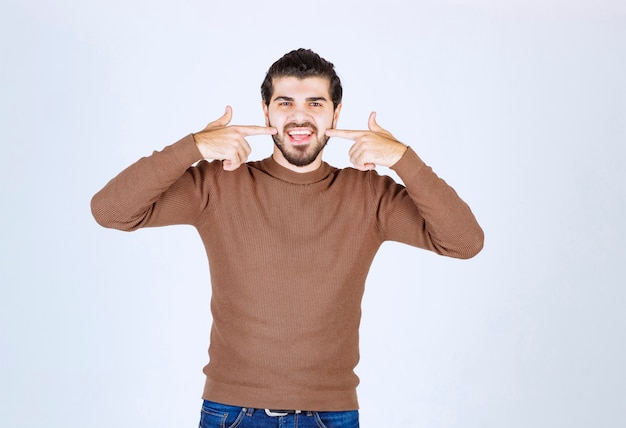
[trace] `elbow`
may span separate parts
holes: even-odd
[[[474,257],[482,251],[484,244],[484,231],[477,225],[475,229],[461,234],[457,240],[447,242],[447,245],[437,245],[433,242],[435,252],[441,255],[458,259],[470,259]],[[450,243],[454,242],[453,245]]]
[[[470,259],[474,257],[479,254],[482,250],[484,246],[484,232],[480,226],[476,225],[476,227],[473,231],[466,234],[462,251],[459,251],[457,258],[462,259]]]
[[[91,214],[98,224],[103,227],[110,228],[114,222],[110,215],[110,211],[107,207],[107,205],[103,203],[97,192],[91,199]]]
[[[474,257],[477,255],[482,251],[484,242],[480,241],[475,243],[471,246],[465,249],[466,250],[457,257],[457,258],[466,260]]]
[[[91,213],[96,222],[101,226],[108,227],[107,214],[106,216],[107,211],[102,203],[98,193],[92,197],[90,204]]]
[[[116,211],[113,206],[102,198],[97,194],[92,197],[90,205],[91,213],[97,224],[105,228],[114,229],[125,231],[131,231],[137,228],[133,223],[123,219],[120,215],[116,215]]]

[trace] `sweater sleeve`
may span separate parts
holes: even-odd
[[[94,195],[91,201],[91,210],[96,221],[102,226],[127,231],[131,231],[142,227],[175,224],[193,224],[201,210],[201,202],[197,196],[203,192],[199,189],[202,181],[196,168],[190,166],[202,158],[191,133],[176,143],[139,160],[121,172]]]
[[[408,148],[404,155],[392,168],[402,180],[405,186],[396,185],[394,191],[386,191],[380,200],[379,215],[385,238],[402,242],[428,249],[442,255],[463,259],[471,258],[480,252],[483,246],[484,236],[483,231],[469,207],[445,181],[437,176],[430,167],[426,165],[412,149]]]

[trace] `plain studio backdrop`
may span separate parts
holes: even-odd
[[[310,47],[335,64],[346,90],[339,128],[365,129],[370,111],[377,111],[379,123],[414,150],[469,203],[486,233],[485,251],[469,261],[449,259],[399,244],[385,243],[372,267],[363,304],[359,395],[363,427],[626,427],[626,293],[625,288],[626,2],[581,0],[318,1],[312,2],[162,0],[4,1],[0,7],[0,203],[0,422],[1,427],[197,427],[210,327],[210,288],[206,257],[194,228],[179,226],[126,233],[101,228],[91,219],[89,198],[126,165],[206,126],[232,104],[235,124],[263,124],[259,87],[269,65],[292,48]],[[339,167],[348,166],[348,141],[333,139],[324,159]],[[254,137],[252,159],[269,156],[273,145],[268,137]]]

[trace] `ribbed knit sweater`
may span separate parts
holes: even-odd
[[[337,169],[325,163],[314,172],[298,173],[281,166],[271,158],[247,163],[234,171],[224,171],[220,161],[203,161],[191,134],[173,145],[140,160],[123,171],[92,198],[92,213],[101,226],[130,231],[143,227],[188,224],[195,226],[205,246],[209,262],[212,291],[211,306],[213,318],[203,399],[244,407],[325,411],[358,409],[356,390],[358,378],[353,371],[359,359],[358,334],[365,280],[372,261],[380,245],[387,240],[397,241],[455,258],[470,258],[482,249],[483,233],[468,206],[410,148],[393,167],[405,186],[373,171],[362,172],[351,168]]]

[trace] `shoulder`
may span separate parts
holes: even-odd
[[[340,188],[347,197],[367,197],[374,201],[380,200],[385,195],[394,195],[405,190],[405,187],[397,182],[389,175],[381,174],[376,170],[362,171],[348,166],[347,168],[337,169],[335,173],[335,178],[333,181],[333,185]]]
[[[388,175],[380,173],[376,170],[363,171],[350,167],[338,169],[337,168],[335,173],[337,177],[354,182],[361,182],[373,185],[383,184],[386,185],[400,185],[393,178]]]

